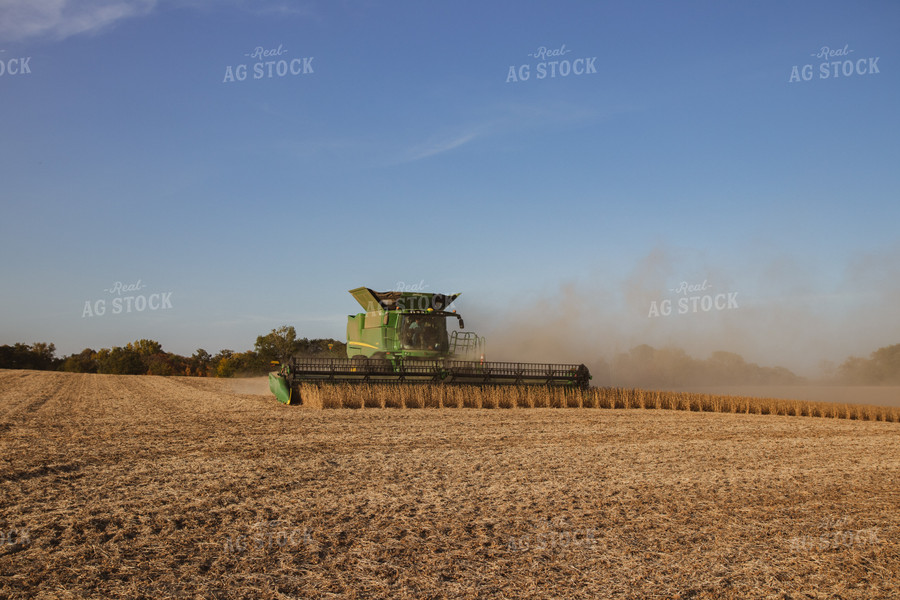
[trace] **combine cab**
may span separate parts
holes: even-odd
[[[283,365],[280,371],[269,374],[270,389],[283,404],[299,403],[299,384],[304,383],[423,383],[479,385],[537,385],[588,388],[591,377],[584,364],[557,364],[490,362],[484,361],[485,339],[471,332],[464,332],[464,320],[450,305],[460,294],[451,295],[411,292],[376,292],[364,286],[350,291],[366,312],[347,317],[347,359],[293,358]]]

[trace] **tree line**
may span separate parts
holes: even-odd
[[[595,382],[606,379],[617,386],[634,387],[659,387],[701,385],[786,385],[806,383],[804,378],[783,367],[767,367],[746,361],[743,357],[735,353],[723,351],[713,352],[708,359],[693,358],[682,349],[673,347],[657,348],[643,344],[615,356],[609,361],[603,361],[593,373]]]
[[[217,377],[227,377],[263,374],[274,369],[273,361],[281,362],[292,356],[329,357],[346,357],[345,343],[328,338],[297,338],[294,326],[283,326],[257,338],[253,350],[242,352],[224,349],[213,355],[201,347],[188,357],[164,351],[160,343],[154,340],[142,339],[131,342],[122,347],[103,348],[99,350],[87,348],[80,352],[58,358],[54,344],[38,342],[31,345],[21,343],[0,346],[0,368],[15,369],[53,370],[82,373]]]
[[[292,356],[335,358],[346,358],[346,344],[330,338],[297,338],[294,326],[283,326],[256,338],[253,350],[242,352],[224,349],[213,355],[200,347],[189,357],[163,351],[158,341],[141,339],[121,347],[103,348],[97,351],[87,348],[78,353],[56,358],[54,343],[0,345],[0,368],[13,369],[54,370],[85,373],[169,375],[217,377],[263,374],[273,369],[273,361],[282,362]],[[746,361],[739,355],[724,351],[715,352],[706,360],[694,359],[678,348],[657,349],[647,345],[640,345],[592,368],[595,383],[603,385],[604,379],[611,377],[620,385],[686,385],[700,382],[708,384],[796,384],[806,382],[803,378],[782,367],[763,367]],[[851,356],[835,369],[829,380],[834,383],[865,385],[900,385],[900,344],[880,348],[865,358]]]
[[[595,384],[603,385],[604,380],[611,381],[620,386],[651,387],[658,386],[713,385],[793,385],[811,382],[783,367],[767,367],[748,362],[738,354],[722,351],[713,352],[710,357],[704,360],[693,358],[680,348],[656,348],[646,345],[639,345],[626,352],[618,354],[609,361],[603,361],[592,370]],[[823,378],[816,383],[851,385],[900,385],[900,344],[880,348],[865,358],[850,356],[837,368],[829,363]]]
[[[869,358],[849,357],[838,369],[837,377],[846,383],[863,385],[880,384],[900,384],[900,343],[889,346],[883,347],[870,354]]]

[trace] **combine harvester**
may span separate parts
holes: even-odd
[[[347,358],[292,358],[277,372],[269,373],[269,387],[279,401],[286,404],[301,404],[299,385],[305,383],[356,383],[494,385],[526,385],[563,386],[586,389],[592,377],[584,364],[561,364],[486,362],[484,358],[485,339],[471,332],[464,332],[464,320],[450,305],[460,294],[449,295],[415,292],[376,292],[363,286],[349,291],[366,312],[348,316],[347,333]],[[447,325],[458,325],[458,330]]]

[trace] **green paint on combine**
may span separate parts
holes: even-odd
[[[450,306],[460,294],[447,294],[389,291],[379,293],[365,286],[349,291],[366,312],[348,316],[347,333],[347,359],[333,359],[292,357],[280,370],[269,374],[270,389],[279,401],[288,404],[301,402],[299,388],[300,383],[425,383],[479,385],[539,385],[587,388],[591,379],[588,369],[582,364],[564,364],[485,362],[485,339],[471,332],[465,332],[463,318]]]
[[[469,359],[480,359],[484,349],[484,339],[472,333],[460,331],[464,328],[462,317],[449,307],[460,294],[449,295],[413,292],[376,292],[364,286],[349,291],[366,312],[348,317],[347,332],[347,352],[349,360],[356,357],[388,359],[396,365],[407,359],[436,360],[448,358]],[[460,328],[448,332],[448,321]]]
[[[275,395],[279,402],[286,404],[291,404],[291,386],[285,375],[279,372],[270,372],[268,377],[270,391]]]

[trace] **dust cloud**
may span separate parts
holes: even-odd
[[[239,377],[232,380],[231,383],[232,391],[237,394],[258,395],[272,395],[269,389],[268,376],[260,376],[256,377]]]
[[[788,384],[826,381],[849,356],[866,357],[881,347],[900,343],[900,319],[896,319],[896,308],[900,303],[900,244],[879,252],[856,255],[834,268],[823,269],[818,262],[774,254],[755,263],[728,268],[700,253],[656,247],[614,283],[600,273],[561,284],[559,288],[509,306],[500,315],[469,307],[466,312],[467,325],[486,336],[488,360],[585,363],[591,369],[595,385],[649,385]]]

